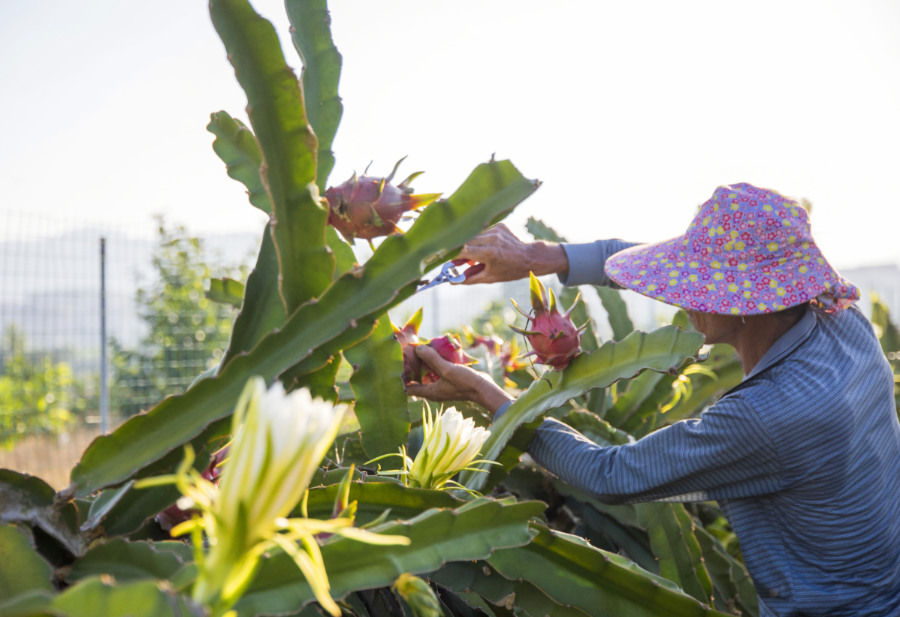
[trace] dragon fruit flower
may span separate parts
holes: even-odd
[[[509,326],[515,331],[525,336],[533,348],[526,356],[536,356],[539,363],[550,366],[556,370],[564,370],[574,357],[581,351],[580,344],[582,333],[587,324],[578,329],[571,320],[570,315],[578,301],[564,314],[560,313],[552,289],[546,288],[531,272],[530,279],[531,302],[533,314],[524,313],[513,300],[514,305],[529,321],[526,329]]]
[[[443,488],[457,473],[465,469],[471,469],[473,464],[483,462],[475,460],[490,435],[490,431],[476,426],[471,418],[466,418],[452,406],[438,413],[432,420],[430,410],[423,411],[423,422],[424,438],[422,446],[409,468],[409,478],[415,486],[433,489]]]
[[[317,537],[336,535],[363,542],[379,544],[409,544],[409,539],[402,536],[384,536],[353,527],[352,517],[342,515],[332,519],[286,518],[302,499],[315,470],[336,437],[346,406],[312,398],[308,390],[302,388],[287,395],[279,381],[267,389],[262,378],[254,376],[246,385],[233,415],[232,436],[227,459],[222,463],[218,486],[193,469],[193,450],[187,445],[185,459],[176,474],[139,481],[138,487],[175,483],[184,495],[177,504],[183,509],[195,511],[191,519],[174,527],[170,532],[173,537],[191,533],[198,571],[192,590],[193,601],[210,608],[212,616],[224,616],[251,583],[260,558],[268,551],[279,548],[290,555],[303,573],[322,607],[336,617],[342,613],[331,597]],[[210,549],[204,556],[204,531]]]
[[[431,586],[423,579],[408,573],[402,573],[391,586],[393,590],[405,600],[412,610],[414,617],[441,617],[443,613],[440,602]]]

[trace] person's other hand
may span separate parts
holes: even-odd
[[[419,358],[439,376],[438,380],[429,384],[410,383],[406,385],[407,394],[436,402],[447,401],[464,400],[476,403],[493,413],[501,406],[513,398],[497,385],[486,375],[467,366],[448,362],[435,350],[427,345],[418,345],[415,349]]]
[[[478,235],[467,243],[460,252],[459,257],[484,264],[485,268],[466,277],[465,284],[493,283],[527,278],[532,271],[537,276],[556,273],[565,276],[568,272],[568,260],[562,245],[545,242],[524,242],[512,233],[504,224],[500,223]]]

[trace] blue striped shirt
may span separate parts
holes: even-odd
[[[604,501],[615,503],[660,500],[717,500],[740,540],[745,563],[757,588],[762,616],[900,616],[900,429],[893,394],[893,375],[869,323],[856,308],[829,315],[811,310],[773,345],[743,381],[695,419],[678,422],[630,444],[602,448],[559,421],[547,419],[537,431],[527,450],[539,464],[569,483]],[[566,284],[589,282],[599,263],[584,263],[568,244],[570,270]],[[601,260],[592,280],[603,283],[602,260],[626,243],[587,245],[582,255]]]

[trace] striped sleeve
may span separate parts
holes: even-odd
[[[619,446],[600,446],[561,422],[549,418],[541,425],[528,447],[529,454],[543,467],[565,481],[604,502],[619,503],[659,500],[695,501],[760,495],[778,490],[780,483],[780,467],[777,453],[771,440],[753,412],[737,396],[721,401],[704,413],[701,419],[681,421],[653,433],[633,443]]]

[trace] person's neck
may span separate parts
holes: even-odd
[[[799,322],[803,314],[799,313],[795,316],[788,317],[775,314],[767,314],[746,316],[737,330],[734,340],[730,342],[736,350],[741,363],[744,374],[748,375],[778,339]]]

